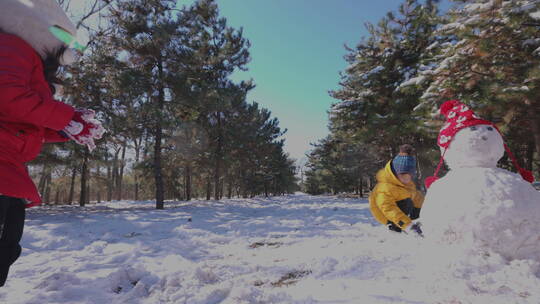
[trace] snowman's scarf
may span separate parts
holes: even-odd
[[[504,147],[514,166],[517,170],[523,179],[529,182],[529,183],[533,183],[535,179],[531,171],[525,169],[520,166],[516,158],[509,148],[505,142]],[[445,148],[433,176],[427,177],[424,182],[426,189],[428,189],[433,183],[439,179],[438,174],[441,167],[443,163],[445,154],[448,148]],[[492,124],[502,137],[503,136],[501,132],[496,125]]]
[[[530,183],[533,183],[535,179],[531,171],[525,169],[519,166],[517,160],[506,144],[504,144],[505,149],[507,153],[511,159],[515,167],[517,168],[519,173],[522,177],[522,178]]]
[[[427,177],[424,182],[426,189],[428,189],[431,185],[432,184],[439,179],[438,177],[438,173],[443,163],[445,154],[447,150],[448,149],[445,149],[441,157],[437,167],[435,171],[433,176]]]

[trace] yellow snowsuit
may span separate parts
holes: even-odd
[[[386,165],[384,169],[379,170],[376,176],[378,182],[369,197],[370,209],[372,214],[376,220],[385,225],[390,221],[404,230],[411,222],[411,218],[402,211],[398,206],[398,202],[410,198],[413,202],[414,208],[421,208],[424,200],[423,194],[417,190],[413,182],[405,185],[396,177],[391,168],[391,160]]]

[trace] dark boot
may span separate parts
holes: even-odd
[[[4,286],[5,282],[7,278],[10,266],[17,260],[21,253],[21,247],[19,243],[22,237],[25,217],[25,206],[23,200],[16,198],[4,196],[0,196],[0,286]]]

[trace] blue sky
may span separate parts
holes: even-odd
[[[248,100],[257,102],[272,111],[273,116],[279,119],[281,127],[287,129],[285,150],[294,158],[301,159],[311,148],[310,143],[314,143],[328,134],[327,123],[327,111],[334,100],[329,95],[327,91],[338,88],[339,74],[347,65],[343,57],[347,53],[343,44],[353,47],[360,42],[362,37],[367,36],[367,32],[364,26],[365,22],[377,23],[388,11],[396,11],[403,0],[381,0],[377,1],[353,0],[217,0],[221,16],[226,17],[230,26],[244,29],[244,35],[252,44],[250,51],[252,59],[248,66],[249,71],[234,73],[233,80],[239,80],[253,78],[257,87],[249,93]]]
[[[246,38],[251,42],[251,61],[248,65],[248,72],[236,72],[232,78],[237,81],[252,78],[257,86],[248,94],[248,100],[257,102],[271,111],[273,116],[279,119],[281,128],[288,130],[285,136],[285,150],[295,159],[301,159],[311,148],[310,143],[314,143],[328,135],[327,125],[328,121],[327,112],[334,100],[329,96],[328,91],[338,88],[339,74],[347,65],[343,57],[347,52],[343,45],[355,46],[368,35],[364,25],[367,22],[376,23],[390,11],[397,12],[399,5],[406,0],[380,0],[376,1],[362,0],[216,0],[220,9],[220,15],[227,18],[228,24],[238,29],[242,27]],[[72,8],[76,12],[82,11],[89,3],[75,1]],[[195,0],[178,0],[179,5],[190,5]],[[442,0],[445,4],[449,0]]]

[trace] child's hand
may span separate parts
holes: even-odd
[[[81,145],[86,145],[91,152],[95,147],[94,139],[100,139],[105,131],[100,122],[94,118],[95,114],[94,110],[84,109],[77,109],[75,112],[73,117],[69,124],[62,130],[66,135],[68,137],[76,142]]]
[[[423,232],[421,228],[422,224],[418,221],[414,221],[407,227],[407,231],[413,232],[419,235],[419,236],[423,237]]]
[[[388,222],[387,226],[389,230],[396,232],[402,232],[402,229],[398,226],[392,222]]]

